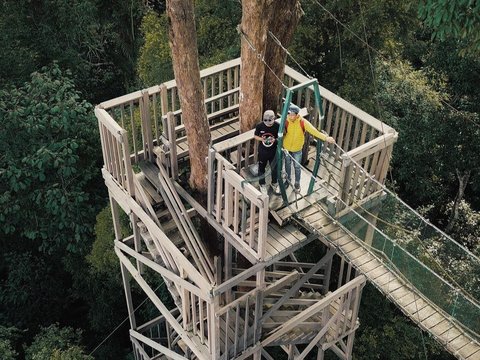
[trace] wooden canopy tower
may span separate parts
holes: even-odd
[[[321,155],[322,161],[318,175],[314,168],[316,154],[309,139],[305,148],[303,186],[300,196],[288,190],[283,196],[264,195],[257,189],[254,174],[257,152],[252,131],[239,134],[238,113],[240,58],[201,71],[212,142],[207,161],[209,186],[207,208],[203,208],[178,181],[187,167],[188,147],[175,81],[169,82],[101,103],[94,111],[98,119],[104,160],[103,175],[109,192],[115,231],[115,251],[120,261],[130,322],[130,335],[136,359],[274,359],[278,351],[287,354],[288,359],[303,359],[312,352],[321,360],[328,349],[342,359],[351,359],[362,289],[368,279],[422,328],[428,330],[453,353],[461,359],[478,359],[480,348],[476,338],[439,306],[426,297],[371,248],[376,240],[375,220],[349,228],[352,213],[363,206],[374,212],[385,197],[384,182],[397,133],[389,127],[320,86],[325,117],[321,120],[315,109],[313,86],[300,87],[292,99],[313,124],[335,138],[337,146],[325,146]],[[136,314],[131,292],[132,280],[139,285],[159,312],[153,319],[143,319]],[[222,256],[212,256],[200,237],[194,221],[202,217],[216,230],[223,252]],[[173,307],[165,304],[151,282],[152,276],[161,276],[173,300]],[[301,261],[297,253],[309,246],[316,246],[322,257],[310,262]],[[287,66],[285,81],[291,87],[309,80]],[[129,217],[131,233],[124,237],[121,232],[121,211]]]

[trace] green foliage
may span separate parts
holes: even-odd
[[[437,201],[444,196],[446,189],[445,180],[439,174],[442,154],[436,134],[442,115],[442,107],[441,102],[444,96],[433,88],[423,72],[414,70],[411,66],[404,62],[386,63],[379,64],[379,88],[377,97],[382,107],[385,122],[396,129],[399,133],[398,141],[394,148],[393,163],[395,178],[399,183],[401,192],[405,195],[407,203],[413,204],[428,203],[433,199]]]
[[[93,271],[98,272],[118,272],[118,259],[114,251],[114,244],[113,242],[115,238],[111,210],[110,206],[107,206],[97,215],[95,227],[95,240],[91,252],[87,257],[87,259],[91,266]],[[121,213],[122,238],[126,237],[130,232],[128,225],[128,216],[122,212]]]
[[[90,103],[81,100],[70,78],[63,75],[57,65],[33,74],[30,82],[19,88],[12,88],[8,91],[0,91],[0,116],[2,120],[0,136],[0,225],[0,237],[4,239],[21,238],[27,239],[47,253],[63,248],[74,252],[88,247],[91,228],[96,210],[91,204],[99,193],[93,187],[99,182],[98,159],[100,152],[97,127]]]
[[[234,0],[200,0],[195,3],[199,57],[200,67],[203,68],[218,64],[240,56],[240,38],[236,29],[237,25],[241,22],[241,7],[239,3]]]
[[[167,19],[166,14],[158,15],[153,11],[147,12],[142,21],[141,30],[144,36],[144,43],[141,48],[139,58],[137,64],[137,69],[138,75],[143,84],[150,85],[157,84],[173,79],[173,70],[170,55],[170,51],[168,43],[168,36]]]
[[[19,330],[15,328],[2,326],[0,324],[0,358],[4,360],[12,360],[16,359],[18,354],[15,350],[13,342],[14,343],[19,336]]]
[[[464,41],[462,53],[476,54],[480,54],[480,2],[469,0],[422,0],[419,5],[418,14],[425,22],[429,26],[433,28],[433,38],[437,38],[443,40],[451,36]]]
[[[71,69],[78,88],[91,100],[95,100],[109,98],[122,92],[127,82],[132,81],[135,56],[140,38],[135,33],[145,5],[139,0],[118,2],[89,0],[64,1],[60,0],[36,1],[22,0],[14,1],[10,0],[0,2],[0,46],[5,57],[0,57],[0,88],[7,84],[19,85],[28,79],[30,73],[57,60],[61,69]]]
[[[464,200],[461,200],[459,208],[459,215],[453,226],[453,227],[449,235],[462,245],[472,250],[476,249],[480,244],[480,212],[474,210],[469,203]],[[440,225],[446,226],[448,220],[452,210],[453,202],[451,202],[442,208],[440,215]],[[422,212],[427,215],[433,211],[435,206],[431,205],[423,208]]]
[[[322,2],[322,6],[346,26],[339,25],[316,1],[302,3],[305,13],[301,20],[296,32],[290,51],[306,70],[311,75],[319,79],[321,85],[347,99],[367,112],[378,115],[378,109],[374,101],[375,83],[372,78],[372,71],[369,56],[369,51],[373,63],[378,54],[375,50],[369,49],[365,43],[378,50],[384,56],[395,56],[401,51],[403,44],[417,26],[417,21],[410,1],[399,2],[394,0],[383,1],[377,0],[367,0],[360,3],[345,0]],[[294,63],[290,61],[290,66],[297,67]]]
[[[68,293],[68,277],[65,273],[60,263],[52,261],[54,258],[27,251],[18,253],[10,252],[2,255],[0,259],[2,273],[8,274],[0,280],[0,323],[13,324],[18,327],[25,328],[49,323],[53,320],[60,320],[63,312],[70,304],[71,300]]]
[[[444,41],[438,41],[433,43],[419,40],[415,44],[420,52],[419,58],[421,65],[431,73],[433,71],[440,74],[445,81],[446,90],[450,95],[449,102],[456,108],[463,111],[480,112],[480,94],[477,90],[480,82],[480,60],[478,56],[461,56],[458,42],[449,39]]]
[[[69,327],[61,328],[55,324],[45,328],[42,328],[39,334],[35,336],[33,343],[27,348],[25,352],[27,360],[88,360],[93,359],[93,357],[86,355],[80,345],[82,333],[80,330],[75,330]]]
[[[195,2],[197,37],[200,67],[202,68],[214,65],[240,56],[240,42],[235,26],[240,22],[241,12],[240,6],[231,0],[227,2],[216,0],[201,0]],[[148,11],[142,21],[141,29],[144,36],[144,43],[141,48],[137,65],[137,74],[144,85],[149,86],[173,79],[173,71],[168,40],[168,21],[165,13],[159,14],[153,11]]]
[[[445,352],[442,352],[441,346],[407,319],[380,293],[372,286],[368,284],[363,291],[361,306],[359,314],[361,326],[357,332],[354,349],[354,359],[359,360],[367,360],[380,359],[385,360],[430,359],[434,358],[438,360],[445,359],[453,359],[454,357]]]

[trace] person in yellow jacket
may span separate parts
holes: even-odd
[[[305,140],[305,130],[313,136],[321,140],[329,143],[333,143],[335,142],[333,138],[322,133],[315,128],[310,122],[299,115],[300,108],[292,103],[289,108],[285,126],[285,132],[283,142],[283,146],[290,156],[286,155],[285,158],[285,167],[287,180],[285,184],[286,189],[291,182],[291,169],[292,157],[295,173],[295,181],[294,185],[295,191],[300,192],[300,183],[301,171],[300,166],[302,155],[302,151]]]

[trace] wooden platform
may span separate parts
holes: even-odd
[[[271,194],[269,203],[270,211],[283,221],[287,220],[293,213],[308,228],[317,233],[322,240],[334,245],[359,272],[363,274],[383,293],[392,301],[413,321],[423,329],[429,332],[451,352],[461,359],[473,360],[480,357],[480,345],[463,330],[421,296],[395,273],[390,270],[364,246],[342,230],[326,213],[326,205],[322,200],[328,195],[318,187],[312,195],[306,197],[309,179],[308,174],[302,174],[302,190],[300,195],[295,194],[290,187],[288,194],[291,203],[288,207],[280,206],[281,197]],[[270,220],[268,227],[268,231],[266,243],[266,263],[272,262],[282,258],[304,245],[308,238],[292,224],[280,226]],[[158,179],[158,168],[149,162],[141,165],[142,172],[138,177],[144,182],[146,178],[155,186],[160,186]],[[307,343],[311,337],[306,329],[291,332],[280,340],[281,344]],[[327,177],[335,173],[335,161],[325,162],[320,171],[320,176],[325,182]],[[146,191],[152,198],[157,200],[154,189],[146,187]],[[282,321],[282,318],[274,318],[274,322]],[[228,347],[234,347],[232,338]],[[316,324],[305,324],[307,328]],[[336,182],[330,181],[332,188]],[[315,202],[315,206],[310,205]]]
[[[265,248],[266,250],[266,256],[264,261],[269,262],[275,261],[287,255],[304,245],[305,241],[307,241],[307,237],[303,234],[295,227],[291,225],[281,227],[271,221],[268,226],[268,230]],[[143,172],[136,176],[150,180],[148,183],[142,182],[143,186],[149,188],[146,192],[150,193],[154,192],[151,187],[155,187],[160,188],[161,186],[158,176],[159,170],[156,165],[148,162],[144,162],[138,165]]]
[[[293,225],[289,225],[281,227],[271,221],[268,226],[268,229],[266,245],[266,255],[264,261],[268,263],[282,258],[304,245],[305,241],[307,241],[307,237],[295,227]]]

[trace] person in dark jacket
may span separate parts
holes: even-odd
[[[263,117],[263,121],[257,124],[255,131],[255,139],[260,142],[258,150],[258,172],[260,189],[263,194],[267,194],[268,190],[265,179],[265,171],[267,164],[270,164],[271,174],[271,186],[274,193],[278,195],[279,191],[277,176],[277,169],[276,148],[279,128],[279,124],[275,120],[275,113],[271,110],[265,110]]]

